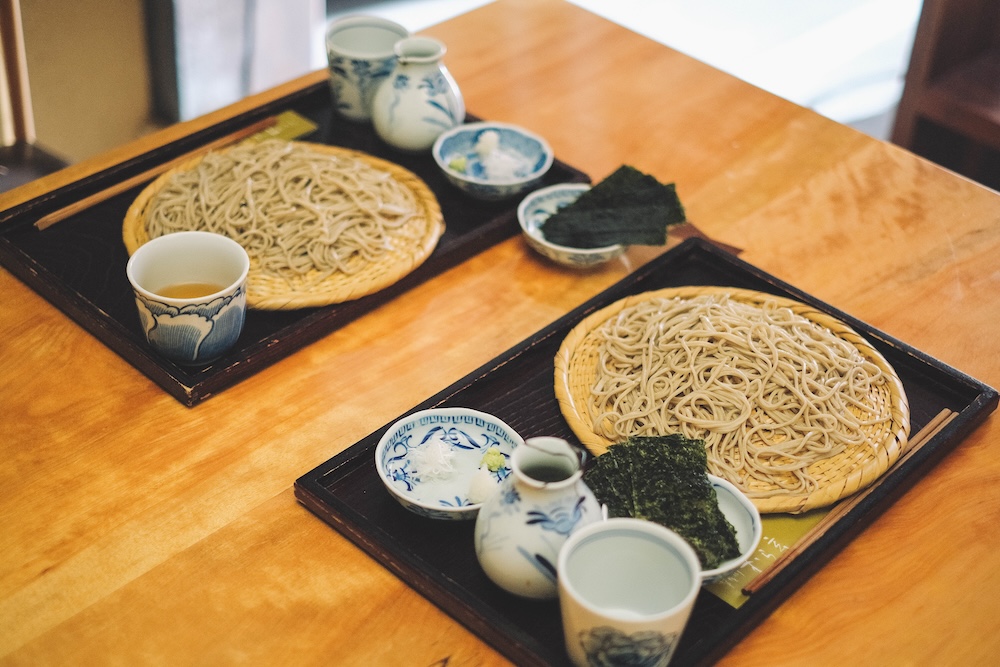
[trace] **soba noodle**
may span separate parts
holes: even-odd
[[[221,233],[239,242],[251,257],[252,267],[290,280],[306,276],[313,285],[337,271],[352,275],[392,250],[394,235],[407,234],[407,223],[421,211],[413,193],[388,174],[350,155],[330,154],[311,150],[308,146],[275,139],[207,155],[195,168],[177,173],[153,198],[146,220],[146,230],[151,238],[171,232],[196,229]]]
[[[811,464],[857,446],[877,447],[882,436],[868,433],[889,423],[888,407],[874,399],[874,388],[886,381],[879,367],[863,357],[855,347],[808,319],[772,303],[759,307],[717,295],[686,299],[653,299],[625,309],[600,329],[599,368],[588,406],[596,433],[618,443],[631,435],[655,435],[676,432],[706,441],[710,472],[729,480],[754,497],[811,492],[818,486],[808,469]]]

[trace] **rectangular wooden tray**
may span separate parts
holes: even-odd
[[[562,417],[555,399],[553,358],[565,335],[586,315],[629,294],[682,285],[715,285],[739,287],[786,296],[812,305],[850,324],[879,350],[895,368],[903,383],[910,403],[912,432],[917,432],[945,407],[959,415],[906,461],[889,470],[880,486],[836,523],[821,538],[736,609],[703,589],[675,657],[676,664],[706,664],[718,659],[940,459],[997,408],[997,391],[771,276],[702,239],[691,238],[435,396],[414,407],[413,411],[436,406],[466,406],[497,415],[523,436],[552,435],[578,442]],[[478,567],[473,548],[473,522],[441,522],[418,517],[399,506],[385,490],[374,469],[373,451],[387,424],[297,480],[294,493],[300,502],[518,665],[566,665],[558,603],[529,601],[507,594],[490,582]]]
[[[328,85],[323,81],[178,141],[9,210],[0,212],[0,263],[184,404],[194,405],[387,302],[415,286],[518,232],[516,213],[518,199],[483,203],[460,192],[441,174],[429,152],[417,155],[399,153],[380,140],[369,125],[345,121],[333,114]],[[299,139],[357,149],[400,164],[421,177],[438,197],[447,228],[432,256],[414,272],[386,290],[354,301],[324,307],[291,311],[249,311],[242,336],[233,351],[213,364],[198,368],[180,367],[152,353],[144,339],[124,269],[128,257],[120,234],[125,213],[145,183],[66,219],[40,232],[33,224],[44,215],[261,120],[291,109],[316,124],[316,131]],[[556,159],[542,186],[560,182],[589,182],[586,174]]]

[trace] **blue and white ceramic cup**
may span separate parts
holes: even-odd
[[[198,231],[171,233],[152,239],[137,249],[127,263],[126,273],[133,290],[141,326],[149,344],[158,354],[180,365],[204,365],[216,360],[232,348],[242,332],[246,310],[246,282],[249,269],[249,256],[238,243],[222,235]]]
[[[694,549],[676,533],[656,523],[633,518],[615,518],[588,525],[571,535],[560,551],[557,570],[561,613],[567,651],[573,663],[579,666],[611,664],[646,665],[666,665],[673,655],[701,587],[700,564]]]
[[[359,15],[345,17],[331,21],[326,34],[326,49],[334,109],[342,116],[353,121],[369,121],[371,117],[372,101],[379,85],[388,78],[395,68],[397,61],[394,45],[402,39],[409,36],[408,30],[399,24],[381,17]]]

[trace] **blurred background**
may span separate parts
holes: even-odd
[[[20,18],[36,146],[65,163],[77,162],[173,122],[194,117],[326,65],[323,38],[328,21],[347,14],[364,13],[388,17],[415,31],[485,4],[490,0],[77,0],[20,0]],[[778,95],[882,140],[891,139],[923,4],[921,0],[698,0],[569,0],[574,3]]]

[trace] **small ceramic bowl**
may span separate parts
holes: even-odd
[[[149,345],[154,351],[177,364],[188,366],[203,366],[220,358],[236,344],[244,327],[247,304],[246,284],[250,263],[249,255],[237,242],[223,235],[201,231],[186,231],[167,234],[151,239],[136,249],[126,264],[126,276],[132,288],[141,328]]]
[[[557,263],[574,268],[590,268],[620,256],[625,252],[626,247],[619,244],[597,248],[575,248],[558,245],[546,240],[542,229],[545,220],[561,208],[573,202],[583,193],[590,189],[591,185],[576,183],[565,183],[550,186],[534,191],[525,197],[518,206],[517,215],[523,236],[528,244],[539,253]]]
[[[456,126],[439,135],[432,148],[432,153],[437,164],[451,183],[471,196],[483,200],[501,200],[520,195],[537,186],[552,165],[554,158],[553,151],[543,138],[523,128],[499,122],[477,122]]]
[[[422,410],[402,418],[390,426],[380,439],[375,450],[375,463],[378,474],[389,492],[402,506],[418,515],[434,519],[455,520],[468,520],[476,517],[484,499],[470,500],[470,491],[481,497],[511,473],[510,456],[515,448],[523,443],[522,437],[496,416],[466,408],[455,407]],[[502,458],[502,464],[480,471],[485,455],[495,447]],[[495,452],[490,456],[499,462]]]
[[[750,499],[734,485],[726,480],[713,475],[707,475],[716,492],[719,506],[723,513],[736,530],[740,551],[739,557],[726,561],[714,569],[702,571],[702,583],[712,583],[721,579],[738,569],[753,555],[762,537],[762,526],[761,515]]]

